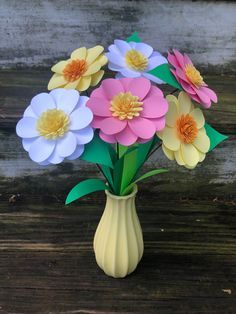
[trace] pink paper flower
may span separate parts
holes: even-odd
[[[168,104],[163,95],[162,91],[158,88],[151,85],[150,81],[144,78],[124,78],[120,79],[104,79],[101,86],[93,91],[87,105],[92,111],[94,115],[92,126],[97,129],[100,129],[100,137],[105,141],[109,143],[115,143],[117,142],[123,145],[128,146],[136,142],[142,143],[151,139],[156,131],[162,130],[165,126],[165,115],[168,109]]]
[[[197,102],[201,104],[206,108],[209,108],[211,105],[211,101],[217,103],[217,96],[214,91],[210,89],[206,83],[204,82],[202,77],[200,73],[194,66],[191,60],[186,54],[182,55],[178,50],[174,49],[174,54],[168,53],[168,60],[171,65],[175,68],[171,70],[175,77],[182,87],[191,98]]]

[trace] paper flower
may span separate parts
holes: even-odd
[[[174,49],[174,54],[168,53],[168,62],[176,69],[171,69],[172,72],[181,86],[192,99],[201,104],[206,108],[210,107],[212,101],[216,103],[217,101],[217,96],[214,91],[210,89],[206,83],[204,82],[202,77],[200,73],[194,66],[191,60],[186,54],[182,55],[178,50]]]
[[[102,53],[104,49],[102,46],[96,46],[87,50],[84,46],[72,52],[70,60],[61,61],[54,65],[51,69],[55,73],[50,80],[48,84],[48,89],[51,90],[56,88],[61,87],[68,89],[76,89],[79,91],[83,91],[87,90],[91,86],[96,86],[104,75],[104,71],[100,68],[107,63],[107,57]]]
[[[172,95],[168,95],[166,98],[169,104],[169,108],[166,117],[166,126],[162,131],[157,133],[162,140],[162,147],[165,154],[170,160],[176,160],[177,163],[188,168],[194,168],[197,164],[199,162],[203,161],[210,147],[210,141],[207,135],[204,127],[205,121],[202,111],[198,108],[194,108],[190,98],[185,92],[180,92],[178,99]]]
[[[102,82],[101,86],[93,91],[87,105],[92,111],[94,115],[92,126],[95,128],[100,129],[100,137],[105,141],[109,143],[113,143],[117,142],[123,145],[128,146],[136,142],[145,142],[152,138],[156,131],[164,128],[165,124],[165,115],[168,109],[168,104],[163,95],[162,91],[158,88],[151,85],[150,81],[144,78],[135,78],[131,79],[127,78],[121,79],[107,79]]]
[[[42,165],[61,163],[65,159],[73,160],[79,157],[84,152],[84,145],[92,140],[93,136],[93,130],[90,125],[93,115],[90,109],[85,106],[89,98],[85,96],[80,96],[78,92],[74,90],[56,89],[48,93],[41,93],[35,96],[25,111],[22,119],[17,124],[16,129],[17,135],[21,137],[24,149],[29,153],[29,157],[34,161]]]
[[[162,56],[159,52],[154,52],[152,47],[144,43],[140,43],[132,42],[127,43],[126,41],[120,40],[115,40],[113,44],[108,47],[109,52],[105,54],[107,55],[109,61],[108,66],[110,70],[118,72],[117,78],[126,77],[133,78],[142,76],[158,84],[164,83],[163,81],[152,75],[147,72],[151,70],[162,64],[167,63],[167,59]]]

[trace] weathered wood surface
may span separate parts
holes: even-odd
[[[17,202],[13,205],[3,201],[0,207],[0,313],[68,313],[114,313],[205,314],[236,314],[236,208],[234,202],[189,202],[161,202],[155,194],[151,202],[148,196],[141,193],[138,198],[137,207],[144,234],[145,248],[144,256],[138,268],[133,275],[120,280],[107,277],[96,265],[92,249],[93,236],[104,205],[104,198],[98,194],[93,196],[93,202],[82,201],[81,205],[73,205],[66,207],[60,202],[56,201],[51,205],[32,199]],[[97,199],[97,205],[93,204]]]
[[[57,59],[66,58],[69,52],[80,46],[93,46],[100,43],[106,47],[116,38],[125,38],[135,31],[139,31],[143,40],[149,43],[156,49],[163,53],[174,47],[191,54],[194,61],[209,72],[236,72],[235,63],[236,42],[235,37],[236,22],[235,18],[236,12],[236,5],[234,1],[148,0],[144,1],[134,0],[111,0],[105,1],[89,0],[71,0],[67,2],[63,0],[26,0],[22,1],[12,0],[0,0],[0,27],[1,33],[0,56],[0,67],[50,66]]]
[[[65,162],[57,166],[41,167],[31,161],[22,147],[20,139],[15,134],[15,127],[16,123],[33,96],[38,93],[46,90],[48,80],[51,75],[50,71],[38,71],[34,70],[24,71],[0,71],[0,156],[0,183],[2,199],[7,200],[10,195],[18,193],[25,195],[39,195],[54,200],[55,195],[64,199],[67,192],[80,180],[86,177],[96,177],[98,173],[94,165],[79,161]],[[236,107],[236,83],[235,76],[207,76],[206,81],[216,91],[219,97],[219,103],[215,105],[209,110],[204,110],[208,121],[219,131],[230,136],[229,140],[222,143],[212,152],[208,154],[204,162],[193,171],[186,170],[173,162],[169,162],[162,152],[158,151],[146,165],[146,170],[161,167],[166,167],[170,169],[170,173],[161,175],[148,181],[141,187],[147,192],[151,187],[151,193],[158,193],[160,199],[168,199],[170,192],[172,198],[178,199],[187,197],[205,199],[223,198],[234,199],[236,191]]]

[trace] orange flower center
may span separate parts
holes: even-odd
[[[82,76],[86,71],[87,69],[87,65],[85,60],[75,59],[66,65],[66,66],[63,71],[63,73],[64,77],[67,81],[72,82],[76,80]]]
[[[134,118],[134,117],[138,117],[143,109],[143,102],[140,102],[138,96],[133,96],[130,92],[122,93],[122,92],[114,96],[110,103],[111,103],[111,107],[109,108],[112,113],[112,116],[116,117],[120,120],[130,119],[128,120],[130,120]]]
[[[203,79],[200,73],[193,65],[189,64],[185,66],[185,73],[188,79],[198,88],[204,84]]]
[[[177,132],[179,139],[183,142],[187,144],[193,143],[197,136],[198,132],[197,124],[193,117],[188,114],[184,115],[184,114],[180,116],[180,117],[176,122]]]

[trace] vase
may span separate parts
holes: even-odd
[[[102,270],[109,276],[116,278],[122,278],[133,272],[136,268],[143,255],[143,237],[139,219],[136,212],[135,199],[137,192],[137,186],[135,185],[132,193],[126,196],[117,196],[112,194],[108,191],[105,191],[106,195],[106,205],[94,237],[94,250],[97,263]]]

